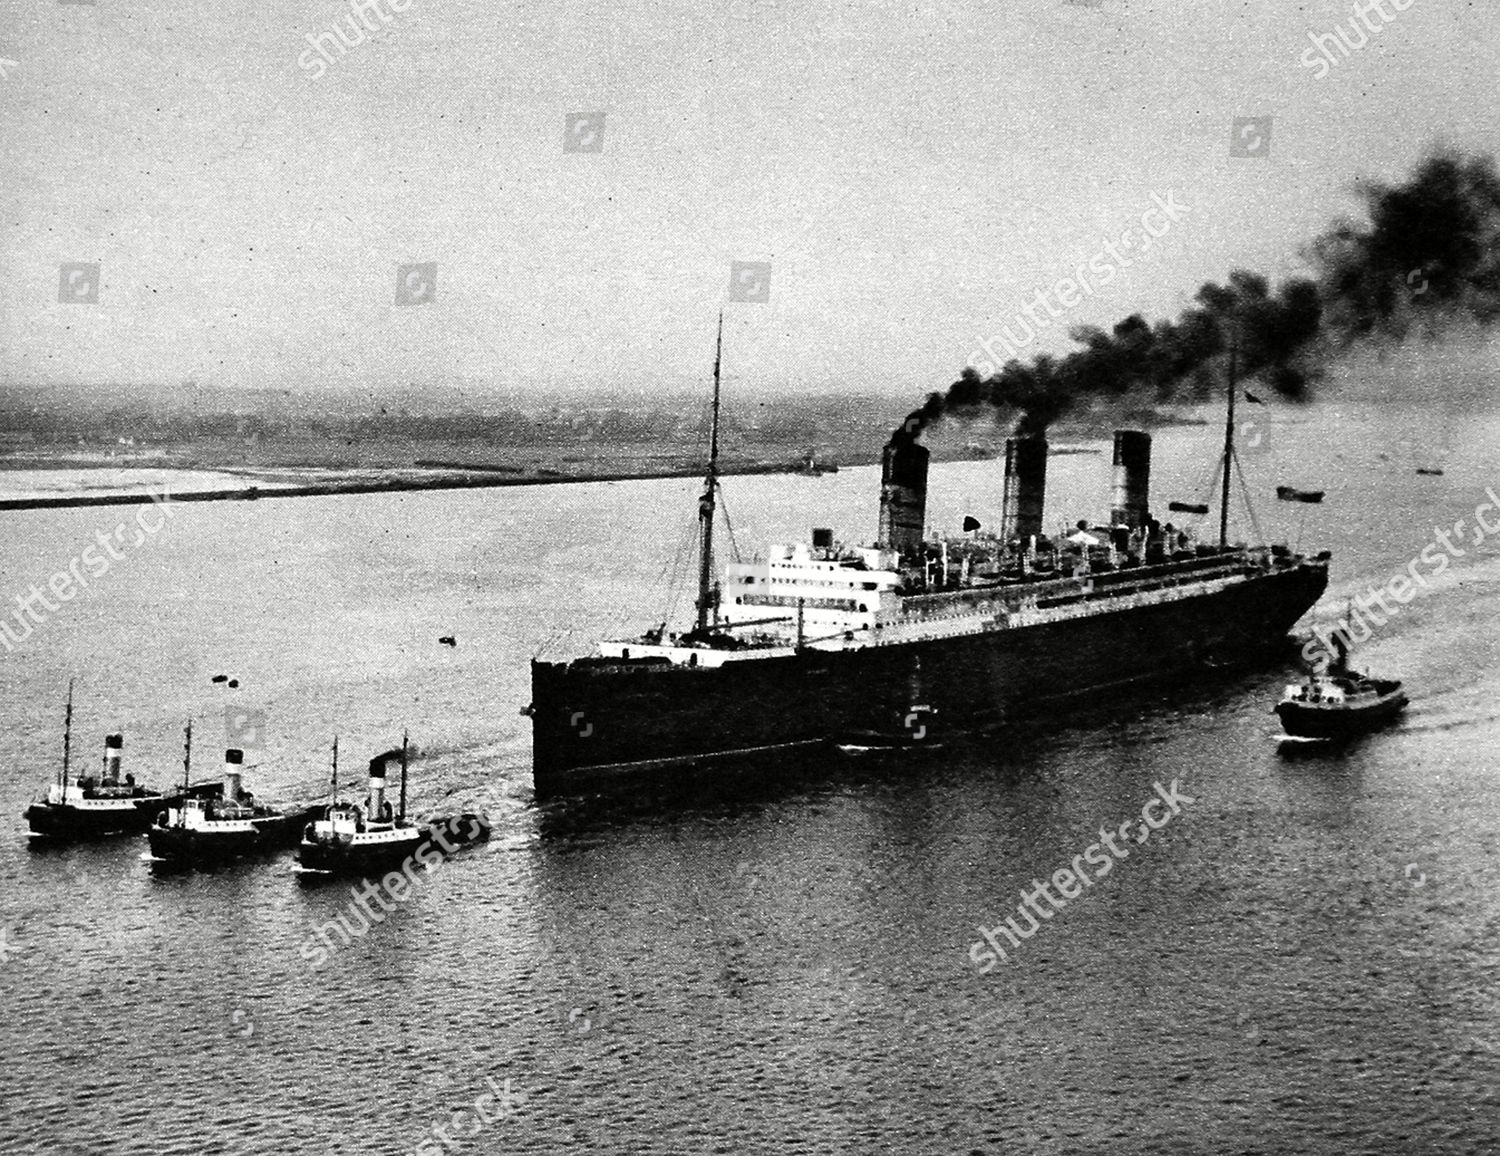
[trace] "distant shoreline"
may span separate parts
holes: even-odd
[[[264,499],[639,481],[701,477],[702,463],[650,467],[638,470],[604,469],[569,474],[543,467],[486,463],[470,463],[418,458],[410,465],[392,466],[385,472],[357,466],[312,467],[327,474],[310,480],[283,480],[289,467],[266,466],[261,470],[247,470],[242,466],[218,467],[199,461],[190,463],[83,461],[0,462],[0,480],[9,472],[82,472],[97,469],[244,474],[245,482],[172,492],[172,502],[253,501]],[[0,496],[0,512],[139,504],[150,496],[147,486],[139,489],[48,495]],[[775,461],[732,461],[720,465],[721,476],[789,475],[806,476],[797,461],[781,458]],[[933,453],[933,463],[1003,460],[1000,454],[975,455],[957,449]],[[879,465],[878,454],[844,455],[829,471]],[[1099,449],[1062,442],[1051,449],[1053,455],[1099,453]]]
[[[188,490],[170,494],[174,503],[218,501],[251,501],[267,499],[397,492],[410,492],[633,481],[699,477],[702,471],[699,466],[636,472],[603,472],[584,474],[525,472],[505,467],[440,466],[428,464],[415,467],[434,471],[431,477],[413,476],[410,471],[382,478],[355,478],[331,476],[326,480],[304,483],[248,483],[240,487]],[[13,511],[140,504],[150,496],[144,491],[46,496],[0,497],[0,511]],[[785,464],[727,464],[719,470],[725,476],[796,474],[797,470]],[[174,467],[143,467],[167,471]]]

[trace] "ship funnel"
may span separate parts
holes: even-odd
[[[123,745],[123,734],[115,733],[106,736],[104,759],[103,780],[108,783],[114,783],[119,781],[121,768]]]
[[[930,451],[903,430],[898,430],[884,448],[882,462],[882,484],[880,500],[879,547],[897,552],[904,558],[920,555],[925,531],[925,512]]]
[[[1024,540],[1042,535],[1045,496],[1048,443],[1043,436],[1012,437],[1006,441],[1005,475],[1002,515],[1002,537],[1004,541]]]
[[[226,803],[238,802],[242,793],[243,750],[236,748],[229,748],[225,750],[223,798]]]
[[[377,756],[369,761],[369,795],[367,813],[368,819],[373,822],[383,821],[385,805],[386,769],[391,753],[387,752]]]
[[[1148,520],[1151,455],[1151,434],[1142,431],[1121,429],[1114,433],[1113,462],[1114,470],[1111,521],[1113,525],[1139,529],[1145,526]]]

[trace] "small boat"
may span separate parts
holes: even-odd
[[[288,810],[261,803],[243,787],[243,750],[235,748],[226,749],[223,781],[216,793],[192,792],[185,788],[191,760],[191,723],[186,729],[183,796],[161,812],[146,832],[152,859],[186,864],[222,862],[248,855],[271,852],[293,846],[312,808]]]
[[[1336,659],[1325,671],[1312,673],[1305,682],[1287,686],[1275,710],[1287,735],[1298,739],[1331,740],[1351,738],[1392,721],[1409,703],[1400,680],[1374,679],[1349,668],[1347,647],[1341,636],[1335,634]]]
[[[139,833],[145,830],[164,799],[161,793],[136,784],[133,773],[122,775],[123,735],[117,732],[106,736],[103,769],[99,776],[75,773],[71,766],[71,722],[73,710],[73,686],[70,682],[66,706],[62,764],[56,782],[50,785],[46,797],[33,803],[24,813],[31,838],[61,840],[90,838],[123,833]]]
[[[404,733],[402,746],[376,756],[369,762],[369,791],[362,804],[339,799],[337,779],[337,738],[333,747],[332,800],[321,816],[306,824],[298,850],[298,859],[304,871],[361,874],[384,871],[412,857],[429,832],[406,819],[407,738]],[[398,810],[385,797],[388,765],[399,758],[401,781]]]
[[[444,852],[448,853],[489,841],[492,833],[492,826],[487,816],[481,812],[462,812],[444,819],[432,819],[428,823],[424,833]]]
[[[835,463],[818,460],[815,448],[810,448],[804,455],[801,461],[796,468],[796,472],[803,476],[821,476],[825,474],[835,474],[839,472],[839,466]]]

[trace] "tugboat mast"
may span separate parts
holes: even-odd
[[[1227,549],[1228,523],[1231,483],[1231,473],[1234,463],[1234,424],[1237,384],[1238,325],[1236,321],[1231,340],[1228,382],[1228,399],[1223,456],[1219,545],[1221,549]]]
[[[70,768],[71,722],[73,710],[73,698],[74,680],[70,679],[65,712],[65,727],[60,785],[65,791]]]
[[[704,489],[699,506],[701,538],[696,628],[701,633],[710,625],[710,617],[715,625],[718,619],[718,600],[713,578],[713,533],[716,504],[720,399],[720,380],[723,314],[722,309],[719,316],[714,369],[714,386],[712,412],[710,454]]]
[[[407,763],[408,733],[403,729],[403,736],[401,772],[400,803],[398,821],[404,821],[406,814],[407,780]]]
[[[185,728],[184,769],[184,793],[183,808],[185,812],[187,791],[189,787],[192,738],[192,725],[190,717]]]

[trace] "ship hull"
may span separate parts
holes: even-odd
[[[305,832],[298,848],[298,860],[304,871],[338,875],[371,875],[401,868],[409,859],[428,867],[444,856],[489,840],[493,831],[487,818],[472,812],[464,812],[446,819],[433,821],[415,830],[412,838],[374,843],[349,843],[307,838]]]
[[[405,860],[415,857],[418,848],[424,842],[425,832],[415,829],[410,838],[370,844],[346,843],[303,839],[298,848],[298,861],[305,870],[333,874],[366,875],[400,867]]]
[[[727,762],[746,760],[772,767],[786,754],[886,734],[898,745],[1040,719],[1049,706],[1064,701],[1088,702],[1135,683],[1191,677],[1206,665],[1245,665],[1273,652],[1327,586],[1326,564],[1305,564],[1271,571],[1198,595],[1129,606],[1111,612],[961,636],[841,651],[811,650],[708,667],[597,661],[532,664],[533,771],[537,795],[567,794],[662,769],[692,767],[705,777]]]
[[[1343,708],[1307,706],[1295,703],[1278,704],[1276,712],[1287,735],[1296,738],[1336,741],[1352,738],[1390,724],[1403,712],[1408,703],[1407,695],[1397,691],[1368,704]]]
[[[146,832],[151,855],[154,859],[186,864],[227,862],[246,857],[274,853],[295,846],[311,811],[254,819],[249,830],[222,831],[200,830],[184,827],[154,825]]]
[[[24,814],[32,838],[62,840],[83,840],[121,834],[138,834],[146,830],[166,800],[161,796],[131,800],[129,806],[103,809],[80,808],[64,803],[60,804],[40,802],[28,807]]]

